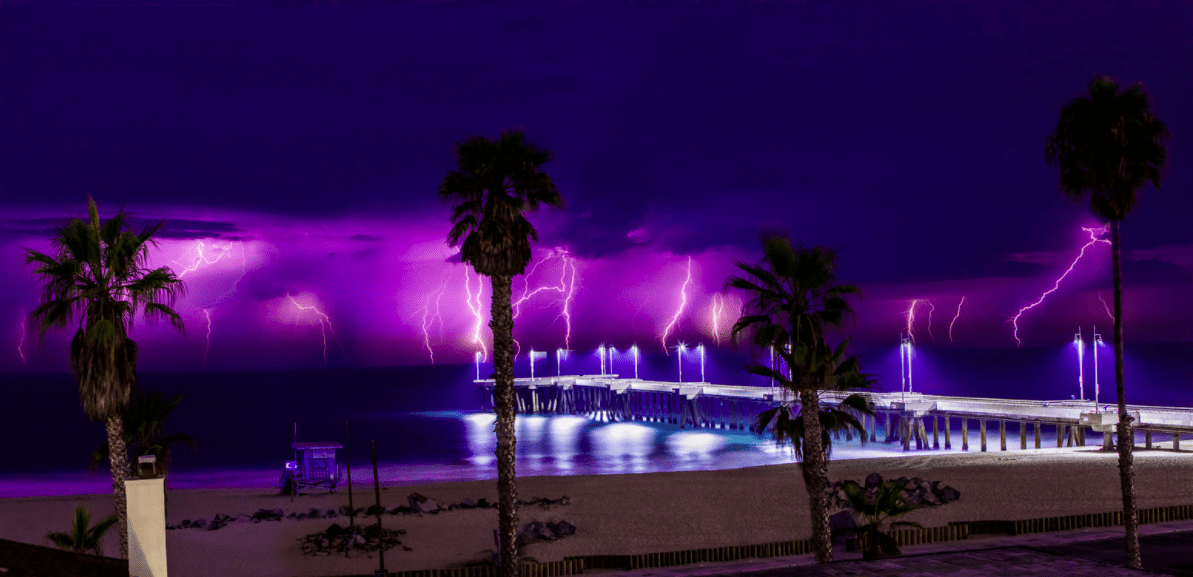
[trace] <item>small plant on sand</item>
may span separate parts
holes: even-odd
[[[833,535],[852,534],[857,535],[863,554],[865,560],[902,555],[897,541],[893,534],[894,530],[901,528],[922,528],[920,523],[895,520],[916,509],[944,505],[960,498],[960,492],[937,481],[932,483],[916,478],[910,479],[904,478],[884,480],[876,473],[866,478],[864,486],[853,480],[838,481],[829,488],[829,500],[832,507],[849,510],[864,522],[859,526],[838,528]]]
[[[46,538],[59,548],[79,553],[86,553],[90,552],[97,555],[102,555],[102,540],[107,531],[118,521],[116,515],[111,515],[101,520],[94,527],[90,527],[90,512],[80,505],[76,510],[71,530],[64,532],[48,532]]]

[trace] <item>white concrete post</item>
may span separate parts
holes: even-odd
[[[129,553],[129,577],[167,577],[167,562],[165,516],[164,478],[126,480]]]

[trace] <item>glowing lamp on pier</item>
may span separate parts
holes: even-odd
[[[707,382],[705,379],[705,348],[702,342],[697,347],[700,354],[701,368],[701,382]]]
[[[1074,338],[1074,345],[1077,351],[1079,371],[1078,381],[1079,385],[1079,392],[1082,399],[1084,402],[1083,373],[1083,360],[1084,344],[1081,333],[1080,326]]]
[[[911,362],[913,354],[913,341],[908,337],[901,335],[901,341],[900,352],[902,379],[904,388],[904,392],[912,392],[912,369]]]
[[[561,359],[566,358],[571,351],[566,349],[561,349],[557,348],[556,352],[557,368],[557,376],[561,376]]]
[[[638,380],[638,368],[639,350],[636,344],[631,346],[631,351],[633,355],[634,359],[634,371],[635,379]]]
[[[678,382],[682,384],[682,358],[683,353],[687,348],[685,344],[681,342],[677,345],[678,375]]]
[[[1093,348],[1094,352],[1094,365],[1095,387],[1095,411],[1098,400],[1099,387],[1098,378],[1098,357],[1097,352],[1099,347],[1105,346],[1101,336],[1097,331],[1095,324],[1093,336],[1094,342]]]
[[[478,351],[475,354],[476,370],[477,376],[476,378],[479,382],[480,378],[480,372],[479,367],[482,357],[482,353]]]
[[[600,373],[602,376],[605,375],[605,356],[606,348],[604,344],[600,344],[598,348],[598,352],[600,360]]]

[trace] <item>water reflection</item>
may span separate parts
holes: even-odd
[[[721,451],[729,444],[729,440],[724,435],[708,432],[685,432],[672,433],[666,439],[667,448],[672,454],[688,461],[703,462],[711,462],[717,452]]]
[[[658,431],[650,426],[633,423],[613,423],[603,425],[592,430],[589,436],[592,456],[598,461],[600,473],[630,473],[647,472],[649,463],[649,458],[655,449],[655,441]]]

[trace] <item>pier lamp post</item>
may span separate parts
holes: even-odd
[[[598,347],[598,351],[600,359],[600,374],[603,376],[605,373],[605,352],[606,348],[603,343]]]
[[[479,382],[480,378],[480,373],[479,366],[481,359],[482,354],[478,350],[475,354],[476,368],[477,377],[476,378]]]
[[[1083,373],[1083,354],[1084,344],[1082,339],[1080,327],[1074,338],[1074,345],[1077,349],[1079,370],[1079,377],[1078,379],[1080,396],[1084,402]]]
[[[911,366],[912,346],[911,338],[901,335],[900,355],[901,363],[901,373],[904,397],[906,392],[911,392],[912,388],[912,370]]]
[[[639,379],[638,374],[638,347],[636,345],[632,345],[631,350],[633,354],[634,360],[634,370],[635,380]]]
[[[556,354],[557,364],[557,376],[561,376],[561,358],[566,358],[571,351],[571,350],[557,348]]]
[[[678,373],[679,383],[682,384],[682,355],[684,350],[686,350],[686,346],[684,343],[680,343],[677,347]]]
[[[608,357],[608,366],[607,375],[611,376],[613,375],[612,366],[612,362],[614,354],[616,350],[613,346],[609,346],[607,351]]]
[[[1100,346],[1104,346],[1101,335],[1097,332],[1095,324],[1094,328],[1093,339],[1094,361],[1095,391],[1095,411],[1097,407],[1099,389],[1098,376],[1097,351]]]
[[[774,349],[773,345],[769,347],[770,357],[770,366],[771,370],[776,370],[775,360],[774,353]],[[770,386],[772,389],[772,394],[775,387],[775,379],[772,377],[770,380]]]
[[[700,353],[701,367],[701,382],[707,382],[705,379],[705,348],[702,342],[697,347]]]

